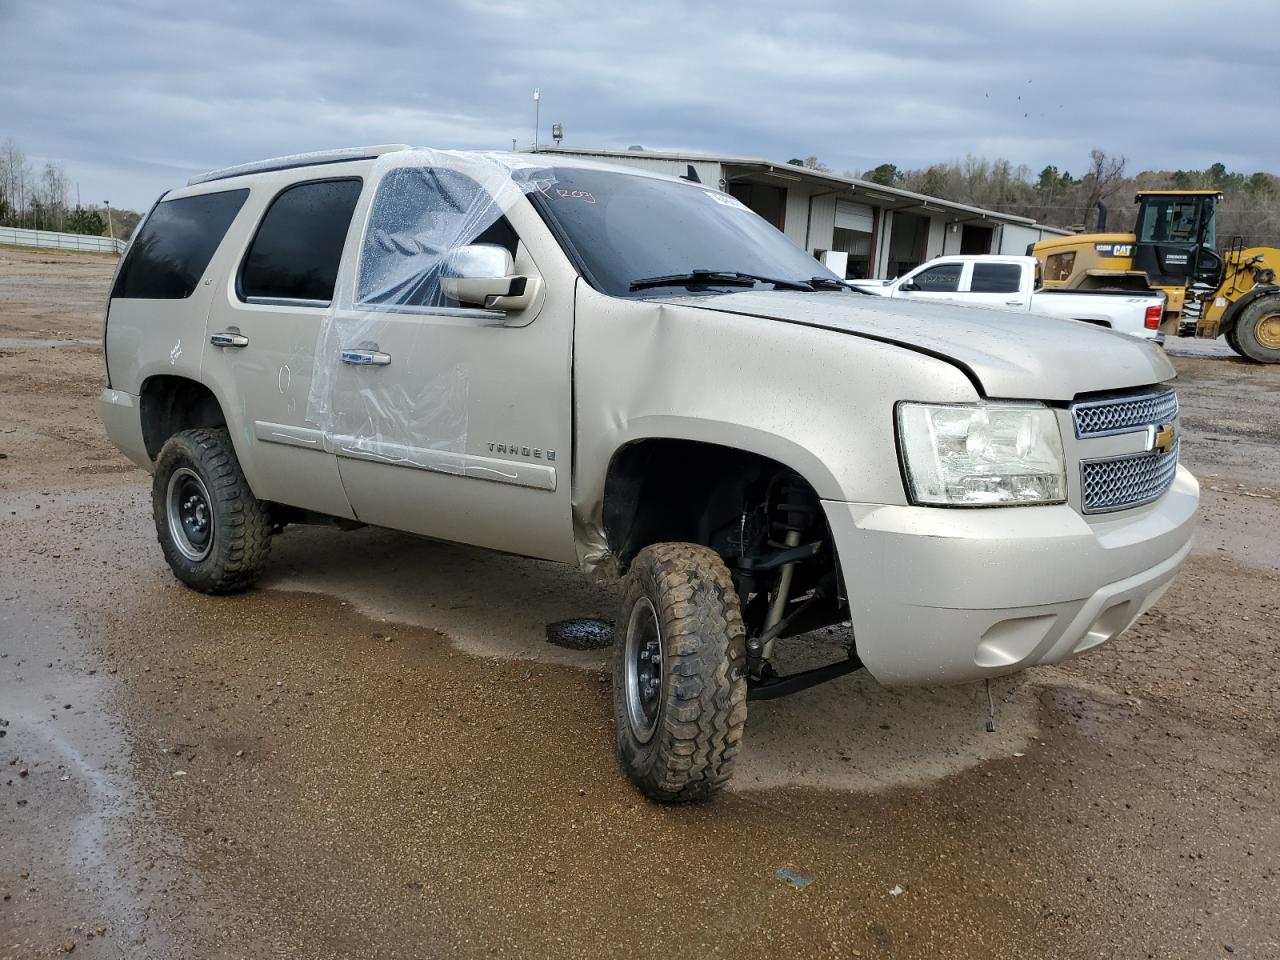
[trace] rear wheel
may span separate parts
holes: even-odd
[[[681,802],[705,798],[729,782],[746,721],[745,634],[737,594],[724,563],[712,549],[692,544],[668,543],[649,546],[638,554],[625,581],[622,604],[615,626],[613,688],[619,759],[626,774],[646,796],[661,802]]]
[[[269,557],[272,526],[267,507],[254,497],[242,472],[226,428],[201,428],[178,432],[165,443],[156,462],[152,488],[153,512],[157,535],[168,564],[178,579],[192,588],[211,594],[226,593],[246,588],[259,578]]]
[[[1280,363],[1280,294],[1272,294],[1258,299],[1243,309],[1234,326],[1233,331],[1235,338],[1234,348],[1244,356],[1257,362],[1266,363]]]

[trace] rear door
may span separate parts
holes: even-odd
[[[239,454],[255,496],[340,517],[353,517],[332,452],[327,446],[321,425],[307,417],[317,339],[325,322],[344,245],[363,182],[356,176],[336,176],[296,183],[284,183],[272,197],[210,315],[204,369],[205,379],[221,396]]]
[[[1012,261],[993,261],[979,260],[973,262],[962,300],[968,302],[1029,309],[1033,274],[1023,263]]]

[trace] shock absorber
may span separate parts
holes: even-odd
[[[775,492],[776,499],[771,505],[769,546],[785,549],[800,546],[805,534],[813,528],[818,506],[808,486],[796,475],[790,474],[783,477],[777,485]],[[776,626],[784,617],[789,601],[796,563],[792,562],[782,566],[776,590],[764,623],[765,633]],[[766,663],[770,660],[774,640],[769,638],[762,651],[762,659]]]

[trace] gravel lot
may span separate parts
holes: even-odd
[[[1184,412],[1184,457],[1204,486],[1203,520],[1194,556],[1168,596],[1128,634],[1076,662],[997,683],[998,731],[987,735],[981,687],[887,692],[858,675],[753,710],[736,788],[710,805],[661,809],[640,799],[614,765],[605,657],[547,645],[545,624],[571,617],[610,617],[616,593],[567,569],[374,530],[291,529],[276,542],[272,571],[258,590],[212,599],[181,588],[165,568],[151,528],[148,481],[107,444],[92,404],[101,382],[100,320],[112,258],[0,249],[0,648],[0,957],[353,957],[498,956],[1165,957],[1280,957],[1280,731],[1276,644],[1280,631],[1280,369],[1247,365],[1209,344],[1172,344]],[[798,890],[779,871],[813,881]]]

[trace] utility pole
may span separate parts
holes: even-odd
[[[535,132],[533,148],[533,152],[538,152],[538,143],[540,120],[540,88],[535,88],[533,92],[533,100],[535,103]]]
[[[104,201],[106,208],[108,223],[108,237],[114,239],[114,235],[111,214],[110,201]]]

